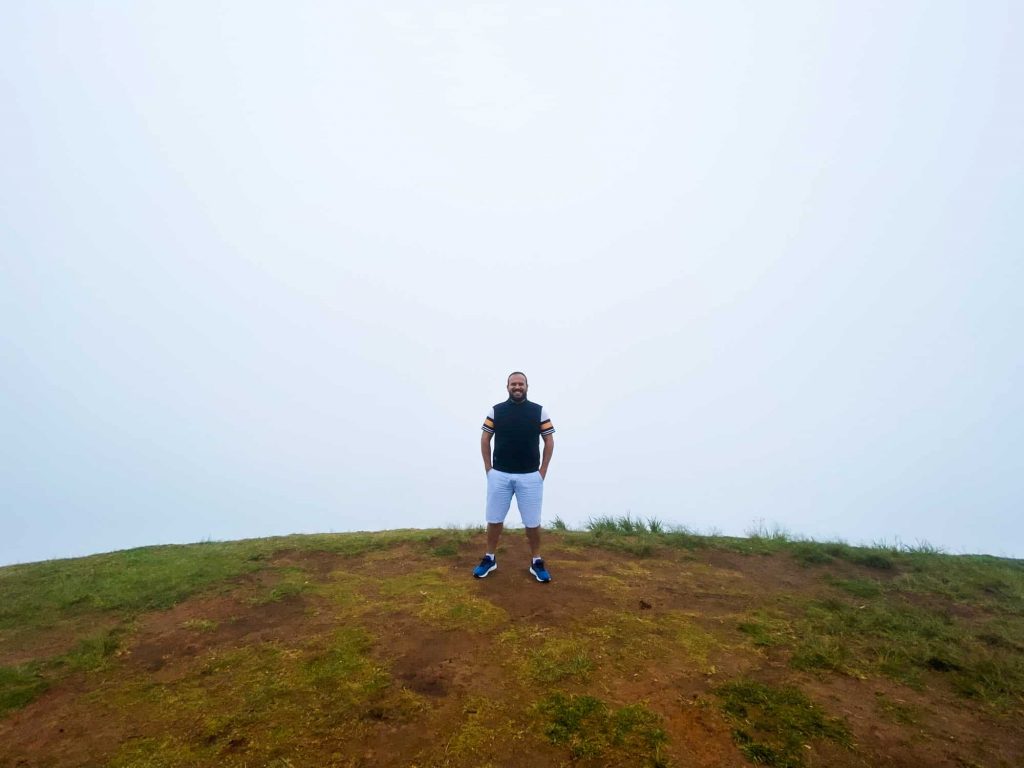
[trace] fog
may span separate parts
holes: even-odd
[[[14,0],[0,9],[0,387],[0,565],[153,544],[314,532],[483,524],[484,485],[479,426],[513,369],[529,374],[531,399],[546,406],[558,431],[545,493],[545,517],[581,527],[593,515],[629,515],[738,536],[762,523],[808,537],[931,544],[951,551],[1024,556],[1022,410],[1024,301],[1024,50],[1012,36],[1024,21],[1020,3],[526,3],[75,3]]]

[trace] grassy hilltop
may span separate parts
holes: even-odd
[[[557,530],[546,534],[544,550],[554,581],[542,586],[529,577],[526,543],[515,530],[504,537],[495,574],[478,581],[469,577],[484,542],[479,530],[421,530],[306,536],[145,548],[83,558],[0,568],[0,767],[85,766],[281,766],[678,766],[1024,766],[1024,561],[911,549],[797,541],[766,532],[744,539],[695,535],[627,518],[594,520],[586,531]]]

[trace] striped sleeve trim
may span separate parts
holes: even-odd
[[[544,436],[552,434],[556,431],[555,430],[551,421],[549,420],[544,420],[540,425],[540,434]]]
[[[483,421],[482,430],[489,433],[494,434],[494,422],[492,418],[488,417]]]

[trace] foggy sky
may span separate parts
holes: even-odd
[[[102,3],[13,0],[0,10],[0,565],[153,544],[311,532],[482,524],[485,480],[479,452],[479,425],[513,369],[528,372],[531,399],[547,407],[557,430],[544,514],[580,526],[591,516],[629,514],[739,536],[760,521],[806,536],[862,542],[926,541],[950,551],[1024,556],[1023,410],[1024,244],[1024,6],[1015,2],[787,3]]]

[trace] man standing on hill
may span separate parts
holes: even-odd
[[[497,568],[495,553],[507,514],[514,494],[525,527],[532,558],[529,571],[539,582],[546,583],[551,580],[540,553],[540,532],[543,486],[554,447],[554,428],[545,408],[527,399],[528,382],[525,373],[515,371],[506,378],[509,399],[492,407],[482,426],[481,449],[487,480],[486,515],[487,527],[487,552],[472,574],[482,579]],[[540,439],[544,445],[542,458],[539,448]],[[492,437],[494,441],[493,464],[491,446]]]

